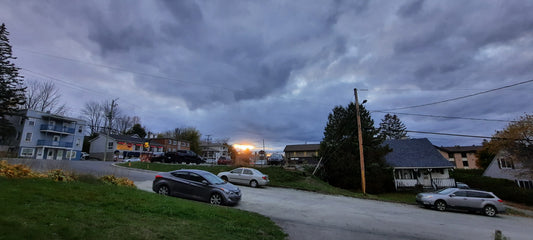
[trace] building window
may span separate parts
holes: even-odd
[[[20,155],[23,157],[33,157],[34,153],[34,149],[32,148],[22,148],[21,151]]]
[[[499,167],[502,169],[510,169],[514,168],[514,166],[512,160],[508,159],[500,158],[499,160],[498,158]]]
[[[108,142],[108,148],[107,146],[108,150],[109,150],[113,149],[114,143],[112,142]]]
[[[81,133],[83,132],[83,126],[79,126],[78,128],[78,132]]]
[[[80,146],[81,141],[82,140],[78,139],[76,141],[76,146]]]
[[[32,137],[32,133],[31,132],[27,132],[29,133],[26,133],[25,141],[27,142],[31,142]]]
[[[70,159],[75,158],[76,156],[76,152],[74,151],[66,151],[65,156],[65,158]]]
[[[469,162],[467,160],[463,160],[463,167],[468,168],[469,166]]]
[[[527,180],[516,180],[516,184],[517,183],[519,187],[527,189],[533,189],[533,181]]]
[[[29,126],[34,126],[35,125],[35,121],[30,120],[29,122]]]
[[[53,138],[53,142],[58,142],[60,139],[59,135],[54,135]]]
[[[467,156],[467,155],[464,151],[462,154],[461,152],[461,157],[464,158],[468,157]]]
[[[172,140],[168,139],[168,144],[171,145],[172,144]]]

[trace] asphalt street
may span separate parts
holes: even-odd
[[[505,236],[514,240],[521,239],[528,240],[533,238],[533,219],[529,218],[506,215],[498,215],[492,218],[480,215],[460,212],[442,212],[421,208],[415,205],[393,203],[321,194],[290,189],[267,187],[257,189],[244,186],[240,186],[243,193],[243,197],[240,203],[235,207],[243,210],[256,212],[269,217],[287,233],[290,239],[439,239],[494,239],[494,230],[501,230]],[[33,164],[26,164],[35,169],[49,169],[58,168],[79,173],[87,173],[99,176],[110,174],[127,177],[134,181],[138,188],[151,192],[151,184],[156,172],[135,170],[113,166],[111,162],[85,161],[55,161],[38,163],[33,160]]]

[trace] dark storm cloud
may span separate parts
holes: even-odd
[[[118,1],[11,1],[0,10],[14,39],[15,51],[18,47],[83,61],[76,63],[27,54],[20,59],[22,67],[44,72],[92,89],[96,98],[120,98],[121,105],[140,117],[154,131],[162,131],[185,125],[192,125],[216,138],[229,137],[237,141],[241,139],[274,141],[279,144],[320,141],[330,110],[337,105],[346,106],[353,98],[353,88],[370,89],[360,93],[360,99],[368,99],[366,106],[369,110],[390,109],[442,100],[502,86],[533,78],[533,54],[533,2],[513,1],[306,1]],[[403,110],[405,112],[451,116],[513,119],[526,112],[531,112],[531,84],[448,103]],[[399,115],[408,128],[414,130],[486,135],[502,128],[505,124]],[[435,144],[448,141],[452,145],[475,142],[480,139],[453,139],[437,136]],[[373,113],[377,125],[384,115]],[[417,137],[434,137],[413,134]],[[99,67],[84,62],[96,63]]]

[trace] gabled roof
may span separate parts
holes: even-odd
[[[300,145],[286,145],[284,152],[296,152],[313,151],[318,151],[320,148],[320,144],[304,144]]]
[[[386,140],[382,145],[388,145],[392,150],[392,152],[388,153],[385,158],[388,164],[396,168],[454,168],[453,164],[443,157],[427,138],[423,138],[419,139],[410,139],[390,140]]]

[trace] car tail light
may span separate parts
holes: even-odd
[[[503,202],[503,200],[499,199],[498,198],[498,202]]]
[[[267,180],[267,176],[263,176],[262,179]]]
[[[156,179],[161,178],[163,178],[163,176],[162,176],[158,174],[158,175],[155,176]]]

